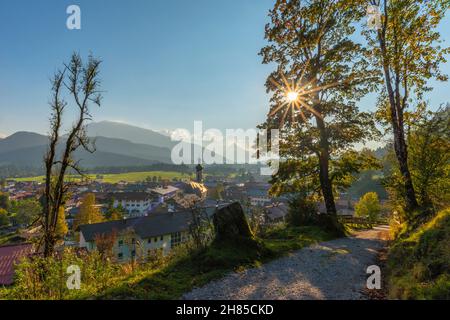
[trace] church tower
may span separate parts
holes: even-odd
[[[202,183],[203,179],[203,167],[200,163],[199,161],[199,163],[196,167],[196,182],[201,183]]]

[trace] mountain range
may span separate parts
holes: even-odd
[[[170,163],[171,148],[177,143],[170,140],[170,138],[155,131],[132,126],[127,124],[106,121],[104,122],[90,124],[87,131],[89,136],[94,138],[96,150],[93,154],[80,149],[75,154],[75,159],[80,160],[80,165],[85,168],[119,166],[132,166],[149,165],[157,163]],[[0,138],[0,166],[8,165],[34,167],[38,167],[42,166],[43,157],[47,149],[48,141],[48,137],[37,133],[21,131],[4,138]],[[61,152],[64,137],[58,148]]]

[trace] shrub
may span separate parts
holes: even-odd
[[[287,217],[287,222],[292,226],[298,226],[311,225],[316,222],[317,211],[317,207],[315,202],[309,197],[302,193],[300,193],[289,201],[289,209]]]

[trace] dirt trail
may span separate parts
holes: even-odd
[[[313,299],[364,299],[368,297],[362,292],[366,287],[366,280],[368,276],[366,272],[367,267],[376,263],[377,252],[385,246],[388,239],[388,226],[378,226],[371,230],[355,232],[354,236],[321,243],[302,249],[282,258],[275,260],[260,267],[250,269],[237,273],[232,273],[223,278],[196,289],[184,295],[184,299],[209,299],[213,300],[224,299]]]

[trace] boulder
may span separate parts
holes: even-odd
[[[254,240],[254,236],[247,221],[245,214],[239,202],[236,202],[219,209],[215,213],[213,217],[213,222],[215,230],[216,236],[216,240],[226,242],[231,241]]]

